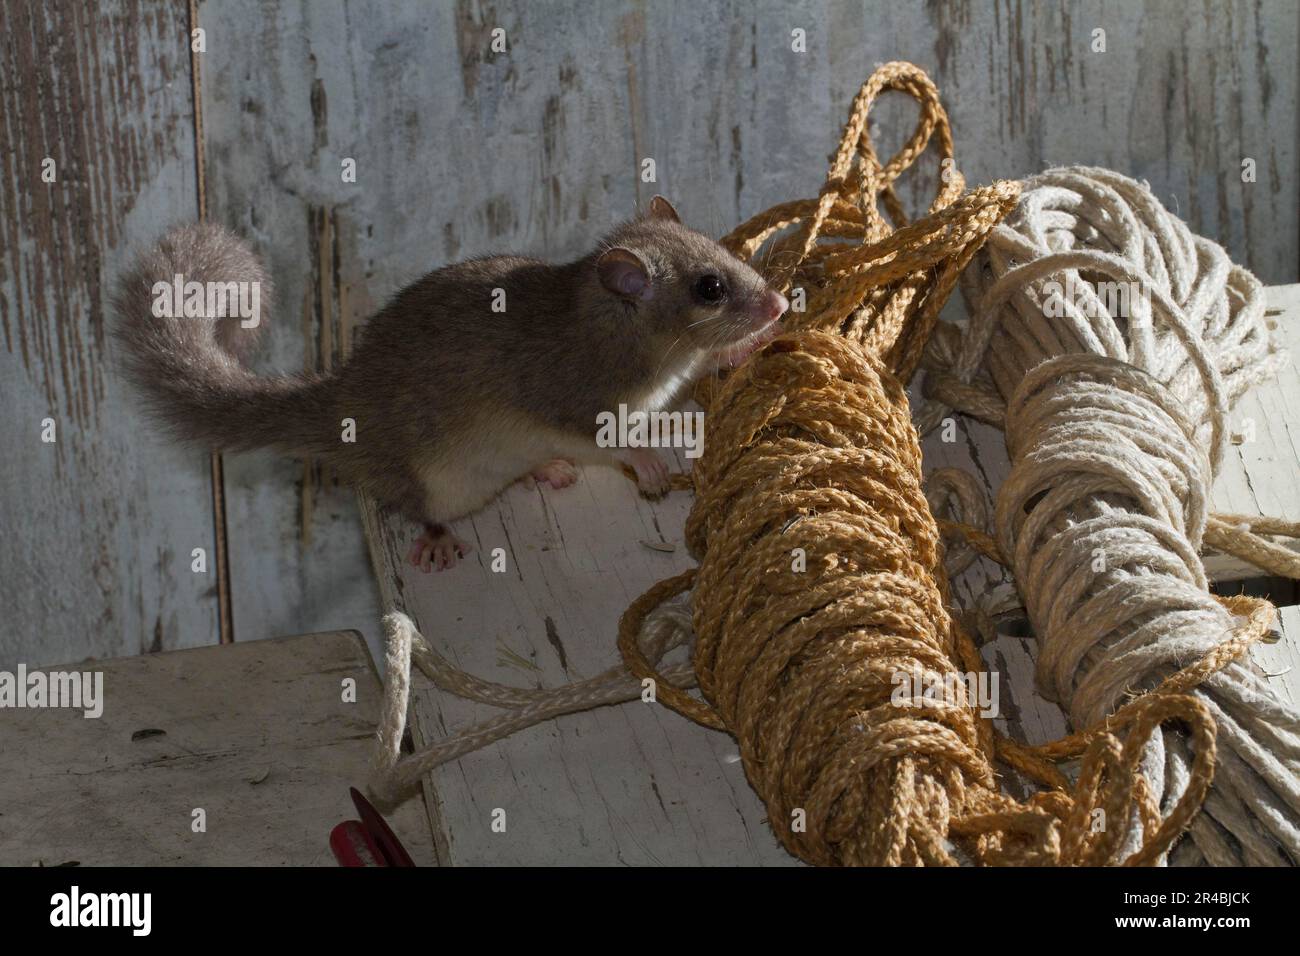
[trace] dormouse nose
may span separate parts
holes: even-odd
[[[785,296],[774,290],[768,290],[765,296],[764,303],[767,313],[768,319],[773,320],[780,318],[789,308],[789,302]]]

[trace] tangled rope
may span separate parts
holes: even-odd
[[[1076,726],[1092,726],[1150,687],[1189,692],[1215,715],[1219,767],[1204,804],[1174,862],[1261,865],[1300,861],[1300,713],[1279,700],[1245,658],[1246,647],[1267,633],[1274,609],[1254,598],[1218,599],[1211,595],[1198,551],[1205,540],[1283,575],[1300,570],[1295,554],[1259,536],[1298,531],[1294,523],[1209,515],[1207,498],[1226,443],[1228,408],[1247,387],[1275,373],[1284,358],[1271,344],[1263,323],[1264,292],[1255,278],[1165,210],[1145,186],[1106,169],[1053,169],[1026,182],[1019,207],[994,233],[962,280],[972,318],[965,332],[944,326],[927,354],[926,394],[934,399],[917,417],[923,434],[954,407],[1004,428],[1012,469],[995,502],[996,549],[1011,567],[1040,647],[1036,675],[1041,693],[1065,706]],[[1142,761],[1143,784],[1163,807],[1181,799],[1191,778],[1186,735],[1171,726],[1151,740]]]
[[[785,288],[811,288],[809,316],[791,324],[806,330],[774,342],[709,395],[705,454],[694,471],[697,499],[687,524],[687,544],[700,563],[694,594],[695,666],[703,701],[670,686],[660,692],[661,703],[736,736],[750,781],[767,805],[772,829],[792,853],[818,864],[949,864],[957,861],[949,841],[960,842],[968,856],[982,863],[1153,862],[1186,826],[1212,776],[1214,745],[1209,713],[1185,696],[1153,695],[1083,742],[1085,767],[1073,793],[1054,767],[1018,761],[1059,787],[1021,805],[998,793],[992,773],[993,734],[962,693],[924,700],[921,688],[958,685],[952,678],[983,669],[974,646],[948,614],[939,533],[922,490],[919,447],[902,387],[875,355],[907,374],[959,270],[1017,198],[1015,184],[1001,183],[953,199],[964,188],[958,173],[945,181],[929,218],[905,225],[891,185],[938,129],[942,158],[952,157],[946,119],[929,79],[909,64],[888,64],[860,92],[819,200],[784,204],[753,219],[723,241],[757,262],[763,242],[774,241],[767,260]],[[1195,784],[1159,813],[1141,787],[1136,758],[1163,719],[1185,719],[1198,737]],[[921,122],[899,157],[880,165],[865,134],[867,110],[880,90],[903,89],[921,101]],[[619,644],[634,675],[656,676],[634,644],[641,621],[632,611],[622,621]],[[876,205],[880,197],[901,228],[892,232]],[[1153,824],[1134,841],[1130,820]],[[1106,828],[1092,827],[1097,809],[1109,814]],[[1126,723],[1130,732],[1124,745],[1111,733]]]
[[[1160,692],[1141,695],[1086,733],[1039,752],[1000,742],[954,678],[983,669],[975,645],[948,612],[941,537],[922,489],[919,446],[901,383],[916,366],[945,299],[989,231],[1016,204],[1018,184],[1004,182],[970,191],[949,161],[929,216],[908,224],[892,185],[934,138],[941,161],[953,159],[950,128],[933,83],[910,63],[890,63],[878,69],[859,92],[820,197],[783,204],[756,216],[723,240],[736,252],[767,268],[774,282],[807,295],[807,310],[788,319],[789,330],[724,381],[706,383],[696,394],[708,408],[706,449],[694,472],[697,499],[687,526],[687,541],[701,567],[657,585],[631,605],[619,624],[619,646],[627,665],[568,688],[530,692],[475,680],[434,655],[403,614],[388,615],[389,677],[372,793],[389,803],[431,767],[549,716],[636,697],[651,680],[659,702],[737,737],[747,774],[767,805],[772,830],[789,850],[809,862],[851,864],[954,864],[965,858],[984,864],[1152,863],[1158,861],[1195,815],[1214,775],[1215,737],[1210,705],[1183,694]],[[444,690],[508,708],[503,716],[411,757],[400,756],[412,659]],[[1187,728],[1190,765],[1178,797],[1158,806],[1139,767],[1161,728],[1171,722]],[[916,129],[900,153],[883,165],[875,156],[866,117],[878,95],[892,88],[912,96],[922,107]],[[1010,762],[1049,788],[1022,803],[999,793],[993,769],[995,756]],[[661,659],[687,635],[675,604],[691,587],[696,641],[690,668],[664,668]],[[1081,757],[1077,780],[1068,780],[1054,762]],[[694,677],[704,697],[688,693]]]

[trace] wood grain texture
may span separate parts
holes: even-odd
[[[1296,489],[1300,470],[1300,285],[1269,287],[1265,320],[1271,328],[1270,334],[1289,352],[1290,359],[1270,385],[1247,392],[1232,409],[1228,418],[1229,434],[1236,437],[1227,450],[1213,489],[1210,507],[1223,513],[1300,518],[1300,490]],[[1207,556],[1207,569],[1217,581],[1258,577],[1260,572],[1247,569],[1239,559],[1223,555]],[[1285,542],[1300,550],[1300,541]]]
[[[364,785],[380,700],[380,683],[363,641],[357,633],[335,632],[126,658],[97,665],[103,676],[103,715],[87,720],[79,710],[46,708],[5,711],[6,726],[14,735],[0,753],[0,866],[54,865],[76,860],[83,866],[221,866],[336,865],[327,841],[333,825],[357,816],[347,789]],[[388,815],[388,821],[419,866],[436,862],[426,818],[417,800]],[[193,831],[194,809],[205,811],[206,830]],[[355,681],[355,699],[344,701],[344,680]]]
[[[0,393],[5,412],[0,418],[0,596],[8,623],[0,635],[0,666],[114,656],[216,641],[215,572],[192,573],[191,550],[202,547],[212,557],[212,514],[206,455],[169,446],[147,426],[117,372],[119,356],[108,331],[108,284],[123,269],[133,245],[152,238],[174,220],[193,217],[195,191],[185,8],[115,0],[94,6],[13,1],[4,4],[0,49]],[[55,421],[57,443],[42,443],[42,419]],[[44,159],[55,160],[56,181],[41,179]]]
[[[1236,0],[1200,4],[1169,0],[1118,3],[1105,0],[997,0],[865,5],[848,1],[830,5],[828,45],[837,102],[845,102],[869,64],[882,59],[909,59],[925,68],[936,82],[953,122],[958,165],[972,182],[1028,175],[1054,164],[1101,165],[1149,182],[1154,193],[1197,232],[1213,237],[1268,284],[1294,283],[1300,263],[1300,156],[1296,134],[1300,11],[1289,0]],[[1242,183],[1242,160],[1255,159],[1256,182]],[[1092,52],[1093,30],[1105,31],[1106,52]],[[911,184],[917,204],[928,199],[928,187],[920,180]],[[882,110],[895,142],[906,132]]]
[[[268,318],[270,330],[258,360],[262,369],[327,370],[344,358],[354,323],[373,308],[366,291],[368,265],[357,254],[358,233],[365,228],[350,209],[359,187],[341,182],[339,140],[347,131],[348,117],[331,116],[331,93],[347,83],[348,10],[311,3],[281,7],[220,3],[201,5],[198,20],[207,33],[208,47],[202,65],[209,218],[231,225],[254,241],[270,268],[276,287]],[[366,561],[353,495],[316,462],[293,460],[268,452],[224,458],[234,636],[238,640],[256,640],[282,633],[375,625],[378,604]],[[250,48],[268,51],[266,56],[248,57]],[[377,172],[362,159],[363,176]]]

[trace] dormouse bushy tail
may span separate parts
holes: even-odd
[[[140,255],[119,283],[113,302],[118,318],[116,333],[127,349],[127,373],[143,393],[152,412],[177,438],[221,450],[244,450],[264,446],[309,451],[323,444],[330,380],[304,375],[258,376],[243,364],[264,326],[271,299],[271,281],[248,243],[220,225],[197,224],[173,228],[155,245]]]

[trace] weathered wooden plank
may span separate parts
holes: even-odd
[[[327,840],[334,824],[356,817],[347,789],[364,785],[382,689],[364,643],[356,632],[335,632],[126,658],[94,665],[103,676],[102,716],[87,720],[79,710],[48,708],[5,711],[5,729],[11,736],[0,751],[0,866],[54,865],[74,861],[84,865],[335,865]],[[390,824],[419,866],[436,863],[426,818],[417,799],[388,816]],[[343,681],[355,681],[355,699],[345,700]],[[204,810],[204,829],[195,832],[195,809]]]
[[[1290,353],[1290,362],[1280,370],[1275,380],[1246,393],[1229,414],[1229,431],[1233,438],[1216,479],[1211,498],[1211,508],[1222,513],[1270,516],[1300,520],[1300,493],[1297,489],[1297,478],[1300,474],[1300,365],[1300,284],[1268,288],[1266,320],[1276,341]],[[1206,557],[1207,572],[1217,581],[1233,581],[1260,577],[1262,572],[1234,557],[1210,552]],[[1300,541],[1282,542],[1300,550]]]
[[[117,0],[93,6],[15,1],[4,5],[0,63],[0,395],[6,413],[0,419],[0,529],[0,599],[8,623],[0,637],[0,667],[127,654],[214,642],[217,634],[211,497],[206,454],[175,448],[141,425],[142,415],[116,371],[118,356],[109,334],[108,287],[136,243],[152,240],[170,221],[194,215],[195,182],[185,5],[146,5]],[[208,572],[191,572],[191,551],[206,549]],[[44,419],[53,420],[57,442],[42,442]],[[46,159],[53,160],[54,182],[41,178]]]
[[[998,0],[994,2],[874,3],[834,0],[825,20],[810,9],[807,19],[822,35],[815,45],[829,52],[836,103],[845,103],[873,62],[906,58],[925,68],[937,84],[953,121],[958,165],[973,183],[1029,175],[1053,164],[1103,165],[1150,183],[1155,194],[1199,233],[1216,237],[1235,259],[1272,284],[1295,282],[1300,261],[1300,184],[1295,105],[1300,84],[1300,13],[1290,0],[1233,0],[1201,6],[1170,0],[1115,4],[1097,0]],[[883,142],[899,143],[907,132],[883,109]],[[906,184],[917,209],[930,198],[929,179]],[[1255,182],[1242,183],[1242,162],[1254,159]],[[1105,52],[1093,52],[1094,30],[1104,30]]]
[[[1293,604],[1279,608],[1279,620],[1277,628],[1280,639],[1275,643],[1259,645],[1252,651],[1253,658],[1269,678],[1269,685],[1278,690],[1280,696],[1293,704],[1300,702],[1300,607]]]
[[[370,266],[357,251],[358,239],[371,224],[358,221],[349,206],[364,187],[342,183],[340,157],[358,157],[363,185],[382,171],[356,148],[349,114],[339,106],[351,95],[377,99],[380,86],[350,90],[349,8],[337,3],[287,7],[211,2],[199,10],[208,45],[201,59],[209,216],[248,235],[268,264],[276,287],[258,366],[266,370],[327,369],[343,359],[355,321],[370,311],[367,283]],[[265,452],[225,457],[224,468],[235,640],[256,640],[277,634],[362,625],[373,627],[379,608],[364,549],[353,495],[318,464]],[[248,57],[250,48],[268,49],[268,56]]]

